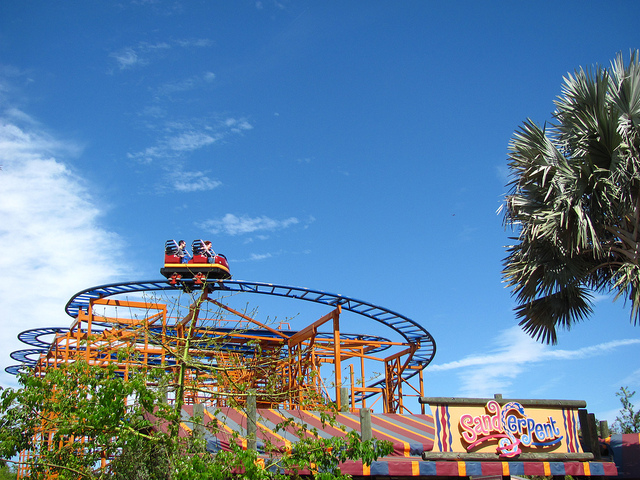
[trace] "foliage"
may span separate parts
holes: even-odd
[[[307,435],[313,432],[305,426],[299,428],[300,441],[289,451],[281,452],[272,446],[266,446],[266,455],[259,456],[257,451],[243,449],[239,442],[231,442],[231,451],[222,451],[212,454],[206,450],[204,439],[196,435],[182,438],[170,429],[157,428],[146,413],[152,412],[161,425],[179,421],[174,408],[161,402],[157,392],[150,388],[148,374],[144,372],[132,372],[126,379],[107,368],[91,366],[83,362],[78,362],[56,369],[49,369],[44,376],[20,375],[21,389],[4,389],[0,396],[3,415],[0,419],[0,453],[3,458],[11,458],[23,450],[38,453],[27,460],[31,479],[46,478],[52,473],[57,473],[59,479],[97,478],[104,479],[225,479],[235,472],[244,472],[245,477],[260,479],[287,478],[307,468],[319,479],[342,478],[338,464],[348,459],[362,459],[367,465],[380,456],[390,453],[391,447],[386,442],[362,441],[357,433],[351,432],[344,438],[327,439]],[[38,432],[52,432],[51,438],[43,440]],[[101,466],[102,458],[114,459]]]
[[[80,361],[58,368],[49,369],[43,377],[23,373],[18,379],[22,387],[18,390],[6,389],[0,393],[0,406],[2,413],[0,420],[0,457],[11,458],[23,450],[34,453],[29,459],[30,478],[46,478],[50,470],[56,470],[60,479],[92,476],[103,458],[110,458],[119,454],[129,444],[144,436],[152,424],[142,416],[147,411],[153,411],[158,402],[157,393],[148,387],[146,375],[134,373],[126,380],[116,372],[114,367],[95,367]],[[175,412],[165,407],[162,416],[172,418]],[[100,474],[108,472],[109,467],[98,467]],[[163,439],[159,437],[155,442],[160,443]]]
[[[620,413],[616,418],[616,421],[612,424],[611,431],[614,433],[630,434],[628,433],[640,433],[640,411],[635,411],[635,407],[631,401],[636,392],[628,390],[628,387],[621,387],[619,392],[615,393],[620,399],[622,406]]]
[[[0,468],[0,480],[14,480],[17,478],[17,474],[12,467],[5,465],[1,465]]]
[[[611,293],[630,301],[632,322],[638,325],[640,318],[640,76],[639,52],[632,53],[626,66],[620,53],[608,69],[579,70],[565,77],[561,95],[555,102],[554,124],[542,128],[528,119],[514,135],[509,146],[510,191],[505,204],[505,223],[519,230],[516,244],[509,246],[502,273],[517,300],[516,314],[524,330],[539,341],[556,344],[558,327],[567,329],[592,313],[592,292]]]

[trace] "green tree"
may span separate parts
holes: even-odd
[[[322,438],[305,426],[298,427],[299,440],[291,450],[283,452],[267,445],[261,457],[256,450],[243,449],[240,443],[230,442],[231,450],[212,454],[206,451],[204,437],[193,433],[186,437],[168,426],[181,421],[174,405],[169,405],[161,401],[160,389],[148,387],[163,382],[158,377],[150,381],[147,372],[131,372],[127,379],[110,368],[92,366],[80,361],[55,369],[50,369],[41,377],[24,374],[20,376],[21,389],[4,389],[0,394],[0,456],[5,459],[12,458],[20,452],[30,452],[26,459],[29,478],[44,479],[55,473],[60,480],[86,478],[139,480],[158,479],[185,480],[224,479],[236,472],[244,472],[246,477],[265,480],[296,477],[298,471],[308,469],[318,479],[335,479],[348,478],[340,473],[339,463],[348,460],[362,460],[367,464],[392,451],[389,442],[362,441],[356,432],[350,432],[346,437]],[[332,416],[328,413],[324,418],[331,424]],[[209,424],[207,428],[214,429],[222,426]]]
[[[150,437],[147,432],[153,424],[144,418],[144,412],[157,410],[156,404],[162,409],[158,415],[171,420],[174,412],[158,401],[157,393],[147,386],[148,382],[144,375],[133,375],[125,381],[112,367],[103,368],[89,365],[83,362],[74,362],[62,368],[50,369],[42,377],[23,373],[19,378],[21,389],[4,389],[0,395],[0,457],[10,459],[22,451],[32,452],[27,461],[30,478],[47,478],[50,472],[55,471],[61,479],[90,477],[97,471],[108,471],[100,467],[102,459],[116,456],[129,444],[146,437],[159,445],[168,440],[162,436]]]
[[[580,69],[564,78],[561,95],[555,102],[554,122],[542,128],[529,119],[514,134],[509,147],[510,191],[506,198],[504,213],[505,224],[519,232],[515,244],[508,246],[508,255],[504,261],[503,276],[517,300],[516,315],[525,331],[537,340],[547,343],[557,343],[557,328],[567,328],[591,315],[593,292],[612,293],[630,302],[632,322],[637,325],[640,317],[640,73],[639,53],[631,52],[629,64],[625,65],[620,53],[608,68]]]
[[[617,433],[627,434],[632,433],[640,433],[640,411],[636,411],[631,399],[635,395],[636,391],[630,391],[628,387],[621,387],[619,392],[615,393],[619,397],[622,405],[620,412],[612,426],[611,431]]]
[[[14,480],[17,478],[17,474],[15,471],[15,469],[10,466],[6,465],[1,465],[0,468],[0,480]]]

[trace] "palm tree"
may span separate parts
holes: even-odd
[[[640,77],[639,51],[632,51],[627,66],[619,53],[609,69],[598,67],[586,71],[581,69],[565,77],[561,96],[556,100],[553,125],[542,128],[528,119],[514,134],[509,146],[510,190],[504,206],[504,222],[519,233],[513,244],[507,247],[508,255],[504,261],[503,276],[517,300],[516,315],[525,331],[539,341],[556,344],[558,327],[567,329],[592,314],[593,293],[615,293],[615,299],[622,297],[631,303],[631,319],[636,326],[640,319]]]

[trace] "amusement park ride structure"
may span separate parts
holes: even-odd
[[[96,365],[114,365],[125,377],[132,368],[158,368],[177,375],[181,370],[190,381],[181,401],[185,404],[199,403],[210,406],[226,406],[230,397],[241,402],[248,389],[255,389],[259,408],[312,409],[311,401],[335,402],[338,409],[355,411],[360,408],[372,408],[387,413],[413,413],[403,399],[423,396],[423,370],[435,356],[435,340],[420,324],[402,315],[371,303],[339,295],[297,287],[233,280],[225,257],[217,254],[208,262],[199,254],[202,241],[194,241],[194,255],[187,264],[173,257],[173,241],[167,241],[162,273],[168,280],[131,282],[98,286],[76,293],[66,305],[66,311],[73,319],[70,327],[37,328],[22,332],[18,338],[32,348],[13,352],[10,357],[22,364],[6,368],[9,373],[32,370],[35,375],[42,375],[48,370],[81,359]],[[257,294],[306,301],[321,305],[326,313],[301,328],[291,329],[290,323],[270,324],[269,320],[257,320],[257,313],[232,306],[238,295]],[[354,314],[386,329],[385,337],[362,333],[345,333],[340,330],[344,316]],[[176,392],[168,389],[167,401],[175,401]],[[358,328],[369,332],[380,329]]]
[[[18,338],[32,348],[13,352],[10,357],[21,363],[5,369],[12,374],[23,372],[37,376],[80,360],[92,365],[109,367],[127,378],[134,371],[161,371],[162,385],[153,374],[144,377],[166,402],[179,408],[183,419],[195,419],[197,409],[213,423],[226,425],[211,432],[213,445],[223,445],[231,423],[248,435],[250,409],[259,441],[276,438],[274,419],[313,424],[314,413],[337,407],[336,420],[345,430],[322,424],[315,425],[326,436],[344,435],[347,427],[365,433],[363,418],[369,417],[368,436],[391,441],[395,453],[368,466],[362,462],[344,466],[344,473],[381,478],[431,478],[527,475],[594,477],[616,476],[616,464],[600,456],[593,414],[586,413],[584,401],[502,399],[459,399],[448,397],[423,397],[423,370],[435,356],[435,340],[419,323],[391,310],[353,298],[305,288],[232,279],[226,257],[205,249],[201,239],[192,243],[193,255],[182,255],[178,244],[171,239],[165,245],[164,280],[117,283],[89,288],[71,297],[65,310],[73,319],[70,327],[37,328],[22,332]],[[248,294],[259,294],[266,303],[288,313],[279,299],[303,300],[314,311],[276,322],[241,303]],[[584,450],[578,437],[577,417],[589,440],[590,448]],[[21,452],[21,466],[35,452]],[[289,439],[278,437],[286,449]],[[356,333],[344,333],[355,324]],[[29,474],[24,466],[19,478]],[[304,322],[301,328],[290,327]]]

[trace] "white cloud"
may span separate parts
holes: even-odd
[[[632,372],[621,380],[619,383],[621,385],[627,386],[631,385],[636,386],[636,385],[640,386],[640,369],[636,369],[636,370]]]
[[[146,42],[142,42],[139,47],[141,51],[149,51],[166,50],[170,48],[172,47],[167,43],[165,42],[160,42],[152,44]]]
[[[13,383],[13,378],[4,373],[4,367],[16,363],[9,356],[10,351],[29,348],[16,339],[18,332],[27,329],[46,326],[69,326],[72,320],[64,311],[64,306],[71,296],[84,288],[113,281],[122,273],[121,242],[117,235],[104,229],[99,223],[101,212],[84,185],[83,180],[73,173],[60,158],[73,154],[80,154],[81,148],[73,143],[60,140],[49,134],[26,114],[14,109],[0,113],[0,185],[0,242],[5,253],[0,256],[0,306],[3,334],[0,338],[0,384]]]
[[[560,360],[578,360],[606,354],[622,347],[640,344],[640,339],[627,339],[602,343],[573,350],[560,350],[536,342],[523,332],[520,327],[515,326],[502,332],[497,338],[495,350],[489,353],[480,355],[470,355],[459,360],[439,365],[429,365],[429,372],[457,371],[461,382],[462,395],[474,397],[489,397],[498,392],[505,392],[512,383],[515,378],[536,364]]]
[[[169,148],[174,151],[180,152],[197,150],[198,149],[216,142],[216,138],[207,133],[201,132],[185,132],[177,136],[168,139],[166,143]]]
[[[128,153],[126,157],[144,163],[151,163],[155,160],[160,159],[173,159],[183,154],[195,151],[215,143],[221,137],[217,134],[214,134],[209,131],[200,131],[190,130],[188,131],[179,132],[174,135],[168,136],[160,140],[157,145],[146,148],[140,152]]]
[[[172,173],[173,186],[175,190],[183,192],[191,192],[206,191],[214,189],[221,185],[221,182],[216,180],[212,180],[203,173],[204,172],[182,172]]]
[[[202,39],[196,39],[176,40],[176,44],[182,47],[188,48],[189,47],[209,47],[215,44],[209,39],[204,38]]]
[[[285,3],[279,2],[274,0],[274,1],[268,3],[267,7],[274,7],[281,10],[285,10],[286,8],[287,7],[283,4]],[[260,2],[259,0],[255,2],[255,6],[257,10],[263,10],[265,9],[265,5],[261,0]]]
[[[133,153],[128,153],[127,158],[137,161],[144,164],[149,164],[153,162],[153,160],[159,157],[163,157],[167,156],[163,152],[163,150],[157,147],[147,147],[144,151]]]
[[[167,42],[161,42],[153,44],[142,42],[135,47],[127,46],[115,52],[110,53],[109,56],[115,60],[120,70],[127,70],[135,67],[148,65],[150,62],[150,56],[157,55],[158,52],[170,49],[171,47]]]
[[[240,133],[244,131],[253,129],[253,127],[250,123],[243,119],[227,118],[225,121],[225,126],[229,127],[230,131],[236,133]]]
[[[78,155],[81,150],[81,146],[67,142],[63,142],[53,137],[40,127],[37,122],[24,112],[14,108],[4,110],[0,119],[0,153],[4,157],[3,161],[6,165],[13,163],[12,158],[40,158],[44,155],[50,155],[57,153],[74,156]],[[18,124],[28,127],[28,129],[19,127]]]
[[[141,59],[133,48],[127,47],[117,52],[113,52],[109,55],[115,59],[121,71],[122,70],[132,68],[137,65],[145,65],[147,62]]]
[[[623,340],[616,340],[574,350],[559,350],[547,351],[544,356],[543,360],[550,359],[576,360],[604,354],[612,351],[618,348],[627,346],[640,344],[640,339],[625,339]]]
[[[155,92],[157,96],[163,96],[190,91],[200,87],[200,86],[212,83],[216,79],[216,75],[211,72],[206,72],[199,76],[195,76],[177,81],[165,83],[156,89]]]
[[[258,254],[252,253],[250,256],[249,260],[253,261],[257,261],[262,260],[269,258],[271,258],[274,256],[270,253],[262,254]]]
[[[292,217],[282,220],[276,220],[265,216],[255,217],[241,216],[239,217],[233,214],[229,213],[222,218],[217,220],[209,220],[201,223],[199,226],[213,234],[224,233],[231,235],[238,235],[256,232],[257,231],[273,231],[283,229],[299,223],[298,218]]]
[[[115,60],[120,70],[127,70],[136,67],[149,65],[152,59],[162,52],[166,51],[176,46],[183,48],[202,47],[208,47],[213,44],[210,40],[204,39],[198,39],[194,40],[178,40],[172,43],[162,42],[153,43],[141,42],[134,46],[126,46],[117,51],[109,53],[109,56]]]
[[[158,139],[156,145],[148,147],[140,151],[126,154],[128,158],[144,163],[150,163],[156,160],[168,159],[172,160],[194,151],[207,147],[223,139],[230,134],[239,134],[254,127],[244,119],[229,119],[211,122],[195,119],[189,122],[168,122],[159,128],[164,136]]]
[[[495,170],[497,178],[498,178],[503,185],[507,185],[511,179],[510,176],[510,171],[508,166],[506,163],[502,163],[495,166]]]

